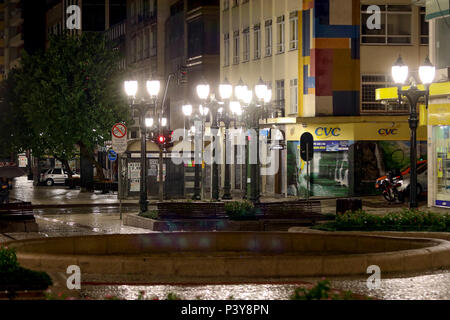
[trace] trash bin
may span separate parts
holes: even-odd
[[[348,211],[352,211],[352,212],[363,209],[362,208],[362,201],[361,199],[353,198],[346,198],[342,199],[337,199],[336,204],[336,214],[343,214]]]

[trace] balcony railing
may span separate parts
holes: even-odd
[[[126,32],[126,21],[122,21],[112,26],[106,31],[107,37],[108,39],[112,41],[117,40],[125,36]]]

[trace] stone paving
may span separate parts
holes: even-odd
[[[63,207],[67,207],[73,205],[100,206],[106,206],[110,205],[116,207],[120,204],[116,194],[112,193],[108,194],[103,194],[100,192],[93,193],[87,192],[82,192],[78,189],[73,190],[61,185],[52,187],[42,186],[34,187],[32,181],[28,181],[26,177],[21,177],[14,180],[15,187],[10,193],[10,197],[16,199],[23,201],[31,202],[35,205],[57,205]],[[363,209],[371,213],[378,214],[401,210],[408,207],[407,203],[401,204],[389,203],[381,196],[366,196],[361,198],[363,203]],[[322,213],[336,213],[336,198],[329,198],[313,197],[310,199],[320,199],[322,204]],[[428,208],[425,199],[421,199],[418,206],[422,210],[430,210],[434,212],[438,212],[445,213],[450,211],[444,208]],[[295,200],[297,197],[276,197],[263,195],[262,201],[266,202]],[[126,212],[130,212],[129,206],[137,208],[138,200],[122,200]],[[157,201],[151,200],[149,205],[155,205]],[[240,199],[239,195],[235,194],[234,199]]]

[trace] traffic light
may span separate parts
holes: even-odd
[[[164,135],[159,135],[158,138],[158,144],[165,144],[166,139]]]
[[[186,84],[188,80],[187,79],[187,67],[185,66],[181,66],[179,67],[178,78],[178,84]]]
[[[157,135],[154,140],[156,143],[164,149],[167,149],[173,146],[172,138],[173,132],[173,131],[164,130],[162,134]]]

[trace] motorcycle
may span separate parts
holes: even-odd
[[[404,202],[404,193],[400,189],[403,183],[403,175],[397,170],[389,171],[387,176],[381,178],[377,180],[376,184],[376,188],[381,190],[383,196],[387,201],[392,202]]]

